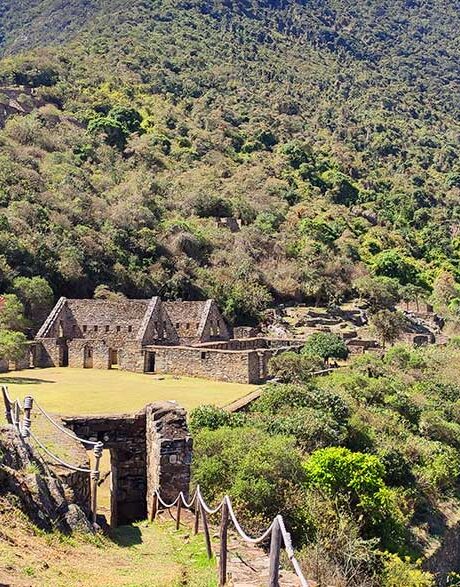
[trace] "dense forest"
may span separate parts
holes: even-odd
[[[394,307],[397,301],[426,298],[453,321],[460,319],[460,61],[458,0],[239,0],[73,0],[4,0],[0,7],[0,327],[4,347],[20,354],[26,335],[32,335],[57,296],[161,295],[166,299],[215,297],[229,321],[252,323],[274,302],[302,301],[331,306],[360,295],[375,312]],[[311,366],[326,357],[307,353],[279,358],[276,367],[284,383],[268,387],[248,414],[234,417],[212,407],[200,408],[191,417],[196,442],[194,477],[211,501],[229,490],[248,528],[256,530],[283,508],[307,573],[324,585],[363,587],[429,587],[433,578],[415,561],[440,546],[440,538],[459,512],[459,437],[458,338],[449,347],[416,350],[396,346],[383,358],[360,358],[329,378],[311,379]],[[451,574],[449,585],[459,585],[458,575]]]
[[[11,291],[14,278],[43,276],[57,295],[89,296],[99,284],[135,297],[158,293],[168,298],[216,297],[229,318],[243,322],[253,319],[274,300],[304,300],[331,304],[353,296],[357,278],[385,276],[430,295],[438,280],[450,283],[446,302],[457,308],[459,202],[460,186],[458,99],[459,89],[458,2],[403,0],[362,2],[250,1],[246,2],[135,0],[127,11],[124,1],[74,2],[8,0],[0,10],[3,59],[0,64],[0,119],[5,124],[0,133],[0,290]],[[242,222],[239,233],[218,226],[216,219],[231,216]],[[11,99],[22,109],[20,115],[11,115]]]

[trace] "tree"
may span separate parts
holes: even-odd
[[[391,343],[395,342],[403,330],[406,322],[404,315],[398,311],[394,312],[384,309],[372,315],[370,321],[373,329],[374,329],[381,340],[383,348],[385,348],[386,343]]]
[[[424,288],[411,284],[409,284],[401,288],[401,299],[405,302],[408,308],[409,303],[415,301],[417,309],[419,311],[419,303],[420,299],[424,300],[427,296],[427,292]]]
[[[382,252],[376,255],[373,260],[373,265],[376,275],[384,276],[396,279],[403,285],[407,285],[408,283],[419,284],[421,280],[420,271],[414,258],[404,255],[396,249],[391,249]]]
[[[341,359],[346,359],[349,353],[348,349],[343,339],[340,335],[334,333],[320,332],[314,332],[307,340],[302,352],[306,355],[311,355],[320,357],[328,364],[330,358]]]
[[[433,291],[432,295],[434,303],[443,306],[448,306],[453,299],[459,296],[460,289],[452,273],[448,271],[442,271],[436,278],[433,285]]]
[[[24,315],[24,306],[15,294],[7,294],[3,296],[3,301],[0,307],[0,329],[6,330],[23,331],[27,326],[27,321]]]
[[[108,300],[114,302],[118,301],[122,301],[126,299],[126,297],[123,293],[117,292],[112,291],[107,285],[101,284],[95,288],[93,299],[99,299]]]
[[[23,333],[5,329],[0,329],[0,358],[10,361],[18,360],[24,356],[27,342],[26,336]]]
[[[377,277],[365,276],[356,280],[355,287],[361,298],[364,298],[369,304],[371,311],[375,312],[381,309],[394,307],[400,298],[400,289],[398,281],[395,279],[383,276]]]
[[[26,316],[30,321],[34,329],[38,328],[44,321],[53,306],[54,300],[54,294],[48,282],[42,277],[35,276],[31,278],[23,277],[17,277],[13,282],[13,289],[23,304]]]
[[[99,114],[95,115],[88,123],[88,132],[96,135],[101,134],[105,135],[105,141],[111,146],[123,150],[126,146],[128,138],[132,133],[141,131],[140,124],[142,120],[141,115],[134,109],[119,107],[114,107],[109,111],[107,115]]]

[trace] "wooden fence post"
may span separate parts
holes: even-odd
[[[194,535],[197,535],[199,530],[200,506],[199,508],[198,497],[195,504],[195,508],[194,527]]]
[[[181,511],[182,505],[182,497],[183,496],[179,495],[177,506],[176,526],[176,530],[179,530],[180,528]]]
[[[227,552],[228,532],[229,514],[228,505],[226,500],[224,500],[222,511],[221,523],[220,532],[220,547],[219,570],[219,587],[225,586],[227,582]]]
[[[98,442],[94,447],[93,451],[95,456],[95,465],[94,469],[91,474],[92,487],[91,488],[91,508],[92,520],[93,524],[96,524],[97,518],[97,496],[98,482],[100,477],[100,473],[99,469],[100,465],[100,460],[102,456],[103,450],[103,442]]]
[[[281,531],[279,523],[278,518],[275,518],[273,525],[271,534],[270,555],[269,580],[268,587],[279,587],[279,566],[280,560],[281,538]]]
[[[209,529],[207,520],[206,513],[202,504],[200,503],[201,516],[202,520],[203,529],[205,537],[207,553],[208,559],[212,559],[213,556],[211,542]]]
[[[3,399],[5,406],[5,417],[8,424],[13,424],[12,411],[12,406],[9,400],[8,393],[8,389],[5,385],[0,388],[2,389],[2,393]]]
[[[156,518],[158,510],[158,497],[156,491],[153,496],[152,503],[152,507],[150,515],[150,521],[153,522]]]

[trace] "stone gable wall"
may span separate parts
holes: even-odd
[[[62,363],[62,355],[63,353],[61,341],[55,338],[46,338],[37,342],[35,361],[36,366],[41,367],[49,367],[60,366]]]
[[[149,519],[152,513],[155,491],[159,490],[163,500],[173,502],[181,490],[188,500],[191,474],[192,450],[193,446],[192,439],[188,433],[185,411],[173,402],[166,402],[162,404],[152,404],[146,407],[147,468],[147,507]]]
[[[230,338],[230,333],[226,323],[221,314],[215,302],[210,300],[210,306],[203,324],[200,329],[198,342],[204,342],[222,340],[227,342]]]

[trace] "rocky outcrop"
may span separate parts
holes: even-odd
[[[27,443],[22,440],[12,427],[0,427],[0,495],[10,495],[15,501],[18,506],[29,518],[34,524],[45,531],[58,530],[65,533],[76,531],[92,532],[92,528],[90,522],[81,508],[71,501],[70,494],[59,478],[52,474]]]

